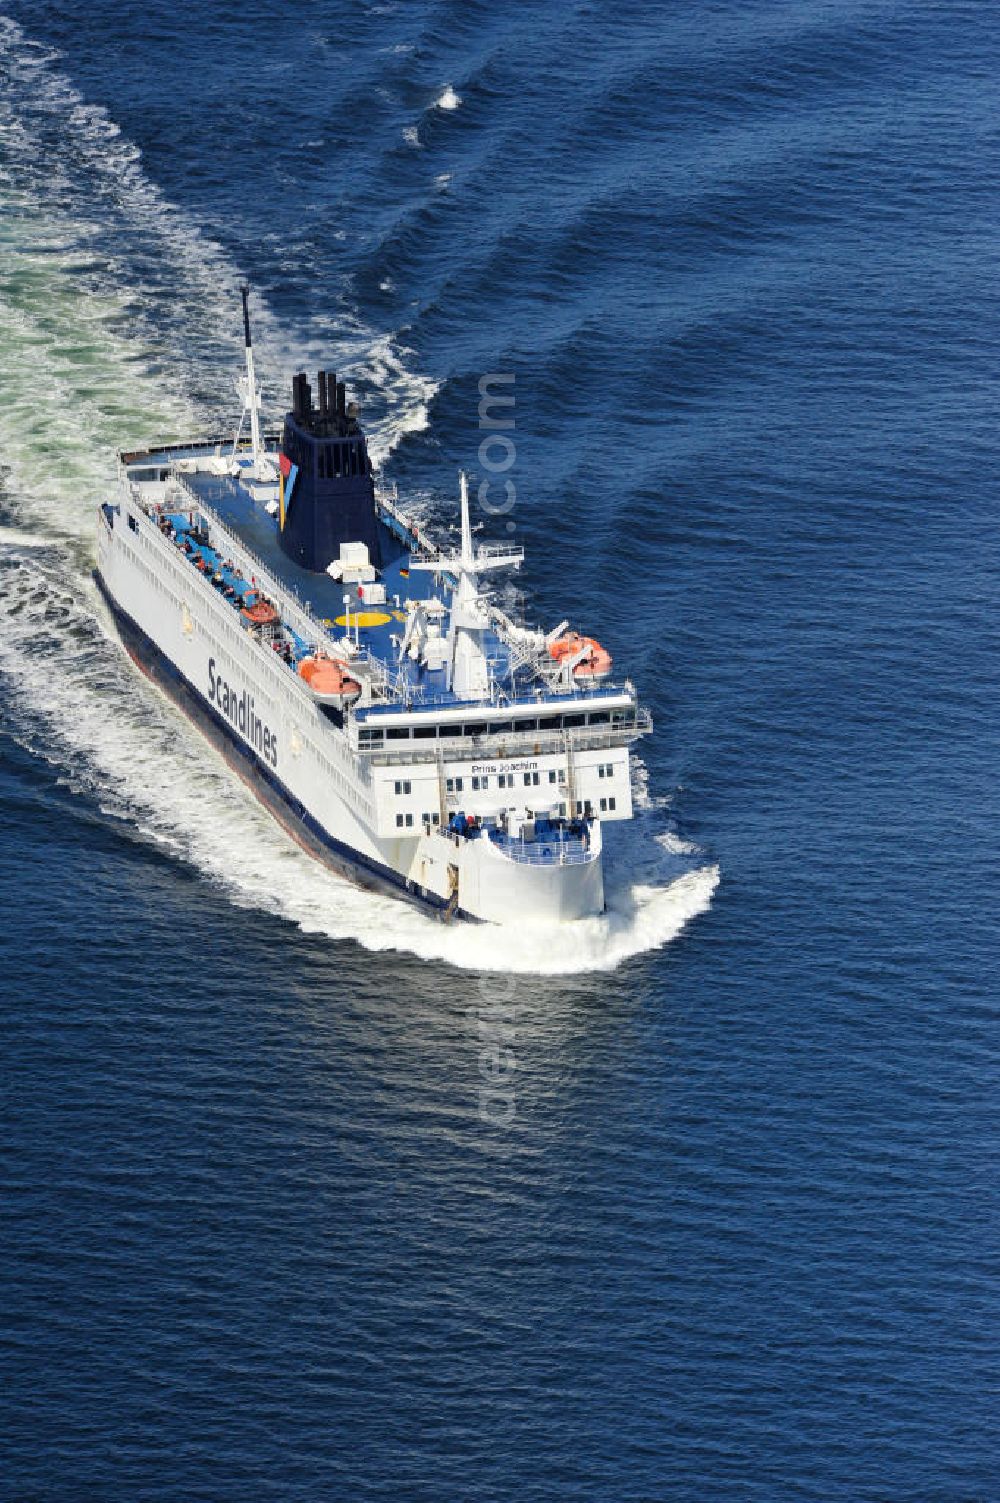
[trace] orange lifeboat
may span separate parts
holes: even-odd
[[[317,654],[303,659],[298,666],[299,675],[309,687],[316,699],[342,710],[355,701],[361,693],[361,685],[349,675],[346,664],[339,660]]]
[[[578,651],[583,645],[584,640],[577,632],[569,632],[550,644],[549,649],[550,656],[558,662]]]
[[[586,683],[598,683],[609,677],[612,667],[612,655],[595,639],[570,631],[549,645],[550,656],[557,662],[562,663],[565,659],[575,657],[583,651],[583,655],[573,668],[573,678]]]
[[[255,629],[277,626],[279,619],[278,612],[273,605],[262,597],[258,597],[252,605],[244,606],[241,612],[241,617],[248,626]]]

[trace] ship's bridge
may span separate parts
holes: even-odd
[[[633,691],[609,688],[584,699],[534,696],[488,704],[468,702],[456,704],[453,695],[446,701],[421,703],[406,711],[392,705],[357,708],[353,718],[358,750],[368,753],[379,761],[421,760],[438,749],[449,758],[482,755],[504,757],[560,750],[570,733],[576,749],[597,748],[631,740],[652,728],[648,713],[637,704]]]

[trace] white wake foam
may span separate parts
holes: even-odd
[[[51,537],[41,533],[35,533],[16,528],[0,526],[0,549],[18,549],[51,547]]]
[[[692,842],[684,839],[675,832],[669,829],[654,837],[668,854],[684,856],[697,854],[699,848]]]
[[[204,404],[202,422],[231,422],[231,372],[241,355],[241,326],[235,289],[243,274],[218,244],[163,194],[144,172],[139,149],[125,138],[104,108],[88,103],[58,67],[58,54],[34,45],[17,22],[0,15],[0,134],[4,147],[0,189],[13,194],[6,220],[26,222],[32,208],[51,220],[57,205],[64,252],[75,257],[76,295],[82,283],[119,302],[132,330],[140,330],[171,372],[187,378],[187,389],[221,393]],[[307,338],[290,334],[275,318],[259,293],[254,300],[254,339],[270,418],[284,410],[283,395],[293,370],[332,361],[347,378],[368,378],[373,382],[372,453],[381,464],[405,433],[426,425],[425,409],[438,384],[407,366],[410,351],[398,343],[394,333],[373,330],[341,306],[319,311]],[[107,245],[128,247],[127,266],[107,257]],[[179,337],[164,337],[163,324],[169,316]]]
[[[452,85],[448,84],[445,88],[442,93],[435,102],[438,109],[448,111],[452,111],[458,109],[462,102],[461,96],[457,94]]]

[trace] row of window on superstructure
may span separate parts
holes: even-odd
[[[632,711],[624,710],[606,710],[524,718],[516,720],[418,724],[411,726],[391,726],[385,729],[362,725],[359,735],[359,745],[364,748],[380,745],[386,740],[453,738],[478,738],[485,735],[494,736],[602,725],[622,725],[632,718]]]
[[[415,824],[414,813],[396,813],[395,819],[396,829],[413,829]],[[426,812],[421,815],[421,823],[426,831],[440,826],[440,815],[437,811],[430,813]],[[613,796],[601,797],[599,802],[601,812],[616,812],[616,798]],[[586,800],[583,806],[584,812],[589,818],[594,814],[592,800]],[[559,811],[564,817],[567,812],[567,803],[559,803]]]
[[[440,815],[437,811],[430,813],[424,812],[421,816],[421,822],[424,828],[428,833],[432,828],[440,826]],[[396,828],[414,828],[414,815],[411,813],[396,815]]]
[[[490,775],[482,774],[472,776],[467,780],[472,791],[488,791],[492,785]],[[466,779],[463,775],[446,778],[446,792],[451,793],[463,793],[466,788]],[[512,788],[516,785],[517,775],[513,772],[496,774],[496,785],[499,789]],[[541,775],[539,771],[526,771],[521,776],[524,787],[538,787],[541,783]],[[566,768],[558,769],[553,768],[547,771],[547,783],[552,784],[566,781]]]

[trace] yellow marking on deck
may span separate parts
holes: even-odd
[[[356,612],[352,611],[349,618],[344,614],[335,618],[336,626],[347,628],[348,624],[352,627],[356,625],[363,629],[365,628],[381,626],[389,622],[391,618],[389,614],[378,611],[362,611]]]

